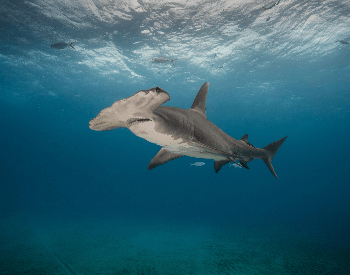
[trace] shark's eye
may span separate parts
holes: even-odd
[[[165,92],[162,88],[158,87],[155,87],[156,94],[157,93],[164,93]]]

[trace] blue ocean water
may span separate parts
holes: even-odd
[[[116,0],[82,0],[62,1],[40,0],[18,1],[2,0],[0,8],[0,116],[2,121],[0,167],[0,274],[350,274],[350,179],[348,173],[350,148],[348,143],[350,131],[350,43],[349,15],[350,3],[346,0],[324,1],[292,0],[288,1],[224,0],[220,1],[186,0],[158,1]],[[141,139],[125,128],[102,132],[90,131],[89,123],[102,109],[141,90],[160,87],[169,93],[171,99],[163,105],[189,109],[203,82],[210,82],[206,112],[208,119],[237,140],[249,133],[249,142],[260,148],[289,134],[272,162],[279,179],[275,178],[260,159],[249,163],[249,170],[227,165],[215,174],[213,160],[185,157],[177,159],[149,171],[146,167],[161,147]],[[74,43],[72,48],[57,49],[49,46],[58,42]],[[165,57],[175,63],[151,63],[154,57]],[[200,166],[190,165],[195,162],[205,162]]]

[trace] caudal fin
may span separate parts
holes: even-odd
[[[272,143],[271,143],[263,148],[267,153],[267,157],[262,159],[266,164],[269,169],[274,176],[278,179],[278,178],[271,163],[272,160],[275,154],[278,150],[282,144],[288,136],[285,137]]]
[[[73,42],[69,44],[73,49],[76,49],[72,46],[76,41]]]

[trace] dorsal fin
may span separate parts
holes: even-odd
[[[196,111],[200,113],[206,117],[206,100],[209,87],[209,82],[205,82],[201,87],[191,107],[191,109]]]

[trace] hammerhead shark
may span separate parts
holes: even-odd
[[[206,114],[206,100],[209,87],[209,83],[205,82],[201,87],[190,109],[185,109],[160,105],[170,100],[169,93],[158,87],[139,91],[130,97],[114,102],[111,106],[104,109],[93,119],[89,123],[90,129],[98,131],[106,131],[121,127],[128,128],[136,135],[152,143],[162,146],[160,150],[150,162],[147,167],[150,170],[169,161],[185,156],[208,159],[214,159],[214,169],[217,174],[226,163],[233,162],[249,170],[247,163],[255,159],[262,159],[275,177],[278,178],[272,166],[271,162],[275,154],[287,137],[287,136],[264,147],[262,149],[254,147],[248,140],[248,136],[246,133],[239,141],[228,135],[207,119]]]

